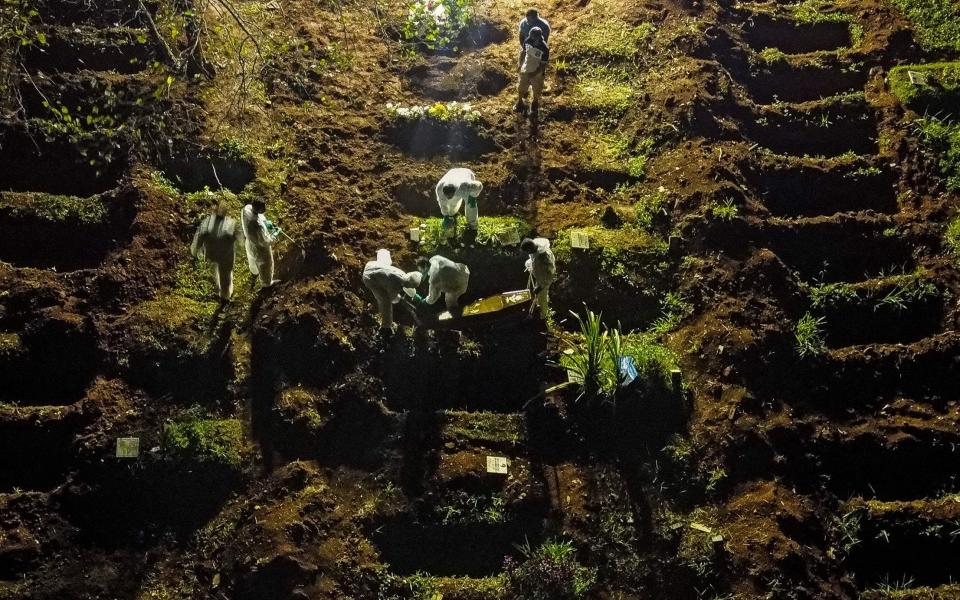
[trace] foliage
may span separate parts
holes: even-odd
[[[666,271],[669,265],[666,259],[667,245],[663,239],[632,225],[627,225],[614,229],[597,226],[575,228],[575,231],[582,232],[589,236],[590,249],[582,250],[572,250],[570,235],[573,229],[561,230],[552,246],[558,262],[567,262],[582,254],[597,259],[601,270],[609,276],[620,278],[640,286],[648,285],[650,277],[655,277]]]
[[[804,314],[798,322],[795,328],[795,334],[796,346],[798,353],[801,357],[814,356],[823,353],[826,349],[826,345],[824,340],[823,327],[827,321],[822,317],[816,318],[809,312]]]
[[[105,203],[99,196],[84,198],[69,196],[43,194],[15,195],[16,202],[11,204],[11,217],[17,218],[28,217],[33,217],[50,222],[70,222],[88,225],[103,223],[107,219],[109,212]]]
[[[548,540],[536,549],[531,548],[529,542],[520,548],[525,560],[521,563],[517,563],[511,558],[506,558],[504,566],[508,581],[508,586],[516,600],[573,600],[585,597],[596,583],[596,571],[580,564],[576,559],[576,550],[570,541]]]
[[[928,50],[960,50],[960,11],[953,0],[891,0],[916,25],[918,42]]]
[[[825,0],[804,0],[792,7],[793,16],[796,21],[806,24],[811,24],[829,22],[851,22],[852,18],[851,15],[833,10],[834,4]]]
[[[479,523],[488,524],[505,523],[508,519],[510,512],[503,497],[496,495],[473,494],[463,490],[452,490],[443,494],[438,500],[434,507],[434,511],[439,517],[442,524],[446,525]]]
[[[901,65],[892,69],[888,78],[891,93],[905,106],[909,107],[920,113],[935,112],[951,109],[955,110],[960,101],[960,62],[949,62],[918,65]],[[914,83],[910,78],[910,72],[914,73]]]
[[[527,438],[526,421],[522,416],[506,415],[500,413],[480,412],[447,411],[443,413],[445,422],[443,430],[443,437],[450,440],[479,442],[499,444],[515,444],[523,442]]]
[[[514,217],[488,217],[480,216],[478,220],[476,243],[482,245],[493,247],[503,246],[515,233],[518,239],[526,237],[531,231],[530,226],[522,220]],[[441,218],[429,218],[422,221],[421,226],[421,238],[419,251],[424,254],[432,254],[449,243],[444,237],[444,231]],[[463,232],[466,224],[462,219],[458,219],[454,235],[459,237]]]
[[[906,309],[909,305],[920,302],[939,295],[940,291],[929,279],[929,274],[925,269],[920,268],[911,273],[881,277],[880,281],[873,284],[830,283],[807,287],[813,309],[826,309],[871,302],[875,311],[882,308]]]
[[[952,191],[960,191],[960,124],[934,117],[925,117],[917,120],[916,125],[923,141],[932,147],[939,156],[939,167],[946,180],[946,188]]]
[[[955,255],[960,255],[960,214],[951,219],[947,226],[945,234],[945,242],[950,252]]]
[[[568,371],[571,381],[578,385],[580,393],[576,401],[615,401],[621,386],[620,359],[626,357],[633,359],[640,381],[666,383],[669,379],[669,372],[677,366],[676,356],[671,350],[655,342],[655,333],[635,333],[623,334],[619,328],[606,327],[602,322],[602,315],[586,309],[584,317],[572,312],[581,332],[577,338],[563,340],[564,350],[560,360],[560,366]]]
[[[634,141],[620,129],[610,133],[594,133],[583,142],[581,153],[587,166],[593,169],[609,170],[624,173],[635,179],[642,179],[645,175],[647,161],[655,146],[655,140],[651,137],[644,137]]]
[[[448,49],[457,50],[455,43],[457,39],[470,23],[472,18],[472,0],[414,0],[401,29],[401,34],[404,41],[421,46],[428,50]]]
[[[4,0],[0,6],[0,24],[0,47],[13,47],[15,52],[20,48],[35,45],[48,45],[45,33],[39,29],[39,14],[33,3],[26,0]]]
[[[634,94],[633,86],[614,73],[607,69],[596,69],[589,72],[579,75],[572,88],[572,96],[573,104],[580,108],[604,113],[621,114],[633,106]]]
[[[757,54],[757,58],[760,62],[765,63],[770,65],[787,61],[787,54],[776,48],[766,48]]]
[[[736,218],[739,212],[739,208],[732,199],[728,199],[722,202],[715,202],[710,208],[710,212],[713,218],[720,220],[729,222]]]
[[[471,103],[453,101],[446,103],[439,101],[431,105],[417,105],[406,107],[389,102],[386,105],[390,118],[396,121],[406,122],[427,120],[440,123],[455,122],[475,123],[480,120],[480,111],[474,108]]]
[[[162,448],[167,455],[180,459],[202,463],[210,463],[237,469],[242,467],[244,461],[245,447],[242,423],[235,419],[220,420],[205,417],[200,410],[195,409],[186,412],[175,421],[164,425],[162,440]]]
[[[661,490],[669,499],[685,503],[700,502],[705,496],[716,493],[728,474],[722,465],[712,464],[705,459],[703,449],[694,445],[691,439],[677,433],[661,451],[658,459],[654,464],[654,472],[650,475],[660,482]]]
[[[618,18],[605,17],[590,20],[576,29],[568,42],[568,54],[573,60],[594,61],[608,61],[612,60],[631,61],[635,59],[642,45],[651,38],[655,30],[653,23],[644,23],[634,26]]]

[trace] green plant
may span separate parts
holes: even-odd
[[[519,547],[525,561],[519,564],[508,556],[504,564],[508,585],[515,600],[575,600],[584,597],[596,585],[596,571],[580,564],[576,559],[576,550],[570,541],[548,540],[535,549],[527,542]]]
[[[891,0],[915,25],[917,30],[917,39],[921,45],[930,50],[960,50],[960,12],[953,0]]]
[[[493,247],[503,246],[515,234],[519,240],[530,234],[532,228],[524,221],[514,217],[487,217],[481,216],[478,220],[476,243]],[[444,236],[445,232],[441,218],[428,218],[421,222],[420,244],[419,251],[424,254],[431,254],[448,245],[449,241]],[[453,234],[456,238],[462,234],[465,226],[463,220],[458,218]]]
[[[957,215],[949,221],[945,231],[944,240],[947,247],[950,252],[955,255],[960,255],[960,215]]]
[[[957,112],[957,104],[960,100],[960,62],[947,62],[916,65],[900,65],[891,70],[888,79],[890,91],[901,104],[921,113]]]
[[[446,48],[457,50],[455,43],[460,34],[469,24],[472,18],[472,0],[414,0],[400,31],[404,41],[431,50]]]
[[[597,18],[589,21],[577,28],[572,34],[568,43],[568,52],[571,57],[586,61],[609,61],[613,60],[630,61],[635,59],[642,45],[652,37],[655,27],[650,23],[643,23],[637,26],[633,26],[618,18]]]
[[[179,417],[176,421],[166,424],[163,430],[161,447],[167,455],[178,459],[201,463],[210,463],[237,469],[241,468],[244,463],[245,446],[242,423],[235,419],[220,420],[206,417],[200,409],[192,409]]]
[[[946,187],[952,191],[960,191],[960,124],[946,120],[933,117],[924,117],[914,122],[922,140],[933,148],[939,155],[939,166],[941,171],[946,178]]]
[[[787,54],[776,48],[765,48],[756,55],[758,61],[770,65],[788,61],[787,60]]]
[[[455,101],[446,103],[438,101],[430,105],[399,106],[389,101],[386,105],[390,118],[397,121],[415,121],[426,120],[440,123],[453,122],[461,122],[470,123],[477,122],[480,118],[480,113],[468,102],[463,103]]]
[[[796,346],[798,353],[801,357],[814,356],[823,353],[826,349],[826,345],[824,339],[823,327],[826,323],[825,318],[821,317],[817,318],[808,312],[801,317],[795,328],[795,334]]]
[[[584,318],[576,313],[570,312],[577,320],[583,341],[581,345],[567,342],[568,346],[561,363],[569,374],[571,380],[579,384],[581,392],[577,399],[593,400],[599,398],[603,390],[610,390],[614,384],[609,377],[609,371],[604,368],[604,359],[608,351],[607,343],[608,331],[603,325],[600,314],[587,310]]]
[[[721,202],[715,202],[710,208],[711,215],[716,219],[729,222],[736,218],[739,212],[739,208],[732,199],[728,199]]]

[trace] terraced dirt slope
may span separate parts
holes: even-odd
[[[262,599],[773,598],[957,598],[958,275],[946,231],[957,205],[941,160],[918,131],[916,107],[903,107],[887,79],[894,67],[955,60],[954,49],[931,50],[922,27],[885,1],[717,2],[594,0],[538,6],[552,24],[552,61],[537,129],[515,111],[516,22],[528,6],[509,0],[476,2],[470,24],[443,50],[404,35],[410,5],[403,2],[155,2],[49,0],[3,7],[23,20],[4,41],[0,138],[0,367],[7,382],[0,394],[0,598]],[[526,285],[522,254],[506,241],[510,232],[551,238],[561,273],[551,292],[554,316],[461,331],[416,331],[404,314],[396,337],[377,335],[375,310],[360,280],[362,265],[384,247],[408,270],[419,254],[439,253],[471,266],[470,300]],[[237,210],[255,194],[269,198],[269,214],[294,240],[277,245],[279,284],[265,291],[249,278],[240,253],[234,302],[218,307],[205,265],[189,258],[189,240],[202,214],[223,200]],[[557,365],[583,344],[574,317],[585,305],[622,329],[640,371],[638,383],[609,402],[590,402]],[[448,168],[469,165],[483,182],[480,235],[450,243],[439,240],[433,186]],[[117,459],[117,437],[139,437],[139,458]],[[571,232],[589,233],[590,249],[571,248]],[[490,456],[508,460],[507,474],[488,472]],[[409,229],[423,224],[424,241],[410,242]]]

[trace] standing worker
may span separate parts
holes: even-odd
[[[274,264],[272,246],[276,240],[274,233],[270,231],[270,224],[265,218],[266,203],[261,199],[256,199],[243,208],[241,221],[246,242],[246,252],[250,271],[252,275],[259,278],[263,287],[268,287],[277,282],[273,278]]]
[[[545,73],[549,58],[549,50],[543,30],[539,27],[531,27],[520,55],[520,65],[517,108],[517,112],[523,114],[526,110],[525,104],[528,91],[532,88],[532,99],[530,107],[530,117],[535,123],[538,116],[539,103],[543,89]]]
[[[526,270],[530,273],[533,285],[533,292],[536,298],[536,304],[540,306],[541,314],[546,318],[549,314],[549,298],[548,294],[550,286],[556,278],[556,262],[554,254],[551,249],[549,240],[545,238],[525,238],[520,245],[520,251],[528,253],[528,258],[525,263]]]
[[[393,305],[400,301],[402,292],[406,292],[410,297],[416,297],[416,288],[420,285],[423,275],[419,272],[405,272],[391,264],[388,252],[380,251],[377,260],[367,262],[364,268],[362,278],[363,283],[374,296],[378,305],[381,320],[380,327],[381,332],[393,333]]]
[[[445,231],[455,227],[455,220],[462,204],[465,204],[464,212],[469,228],[475,232],[478,227],[478,198],[483,188],[483,184],[477,179],[475,174],[472,170],[460,167],[451,169],[441,178],[436,187],[436,195],[443,219],[443,227]]]
[[[467,291],[470,273],[469,268],[464,264],[454,262],[444,257],[437,255],[429,259],[422,257],[417,261],[418,269],[428,281],[429,289],[428,297],[424,301],[428,304],[435,304],[442,293],[447,309],[453,314],[459,308],[458,299]]]
[[[548,42],[551,28],[548,22],[544,19],[539,17],[538,10],[534,8],[528,9],[524,18],[522,18],[519,24],[519,42],[521,50],[520,57],[520,63],[522,66],[524,55],[524,49],[531,30],[536,27],[541,30],[544,42]]]
[[[241,236],[241,232],[236,220],[227,215],[229,208],[226,202],[221,201],[212,213],[204,218],[196,232],[191,245],[191,254],[198,259],[206,260],[211,263],[214,273],[214,280],[217,287],[221,303],[228,303],[233,293],[233,270],[235,259],[235,247]]]

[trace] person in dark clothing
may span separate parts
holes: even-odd
[[[551,29],[549,24],[546,20],[539,17],[537,10],[530,8],[527,12],[525,17],[519,22],[519,41],[522,52],[531,29],[535,27],[540,28],[545,42],[548,42]]]
[[[549,57],[549,49],[544,38],[542,30],[537,27],[532,27],[521,54],[521,61],[519,77],[518,96],[516,107],[517,112],[523,113],[526,109],[525,104],[528,90],[532,89],[531,118],[536,119],[540,99],[544,85],[545,72]]]

